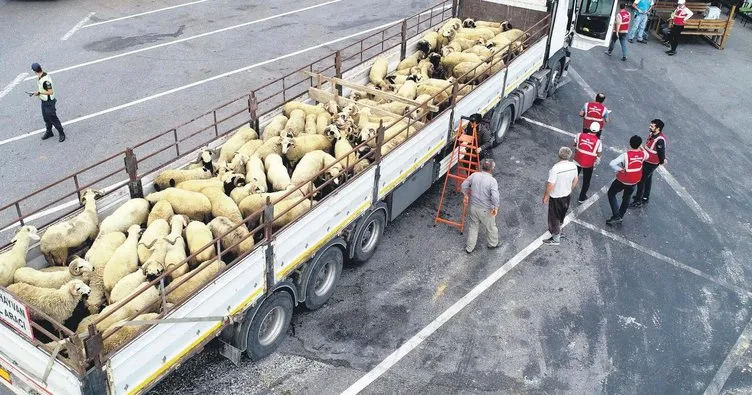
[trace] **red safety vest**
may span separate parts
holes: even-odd
[[[616,173],[616,178],[625,185],[634,185],[640,182],[642,174],[643,161],[645,160],[645,152],[639,149],[637,150],[630,150],[626,152],[626,168]]]
[[[631,21],[631,14],[625,9],[621,9],[618,14],[621,18],[621,23],[619,27],[618,33],[628,33],[629,29],[630,19]]]
[[[587,103],[583,120],[583,129],[589,131],[591,124],[595,122],[599,124],[601,132],[603,131],[605,123],[604,120],[604,116],[607,110],[605,106],[602,103],[594,102]]]
[[[674,25],[678,25],[681,26],[685,25],[685,19],[688,14],[684,6],[680,7],[679,7],[674,11],[672,21]]]
[[[665,137],[662,132],[655,136],[651,132],[643,146],[643,150],[648,153],[649,157],[645,160],[650,164],[659,165],[660,161],[656,151],[655,146],[658,140],[663,140],[665,146],[666,142]]]
[[[594,165],[597,157],[598,149],[601,143],[600,139],[598,139],[596,135],[592,133],[579,133],[577,136],[577,141],[576,150],[574,156],[574,162],[579,166],[583,168],[592,168]]]

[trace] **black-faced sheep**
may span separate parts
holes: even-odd
[[[158,201],[152,208],[149,214],[147,221],[147,227],[151,225],[155,220],[160,219],[169,220],[174,214],[172,207],[168,201]],[[190,183],[194,181],[187,181],[184,183]]]
[[[89,273],[93,273],[93,265],[89,262],[79,257],[74,257],[66,270],[51,272],[46,272],[29,267],[22,267],[16,270],[14,277],[15,283],[23,283],[43,288],[52,288],[57,289],[74,279],[78,279],[86,282],[84,275],[88,277]]]
[[[274,117],[266,126],[263,131],[262,135],[263,141],[267,140],[272,137],[278,136],[284,128],[288,120],[288,118],[284,115],[281,114]]]
[[[245,144],[249,141],[258,139],[258,134],[254,129],[246,125],[237,130],[221,147],[218,162],[218,164],[230,162],[237,151]]]
[[[107,263],[104,268],[103,275],[103,280],[106,292],[110,292],[116,283],[125,276],[137,270],[138,266],[138,257],[137,246],[139,238],[141,234],[141,229],[139,225],[132,225],[128,230],[128,235],[125,242],[116,249]]]
[[[27,265],[27,253],[31,242],[40,240],[35,227],[26,225],[19,228],[16,234],[11,241],[13,245],[12,249],[0,255],[0,286],[6,287],[12,283],[14,279],[14,273]]]
[[[91,291],[86,301],[86,306],[91,314],[97,313],[105,301],[105,293],[103,275],[105,265],[110,259],[118,247],[122,245],[126,239],[125,235],[120,232],[113,232],[99,235],[85,255],[84,259],[90,262],[94,269],[90,276],[89,283]]]
[[[197,221],[191,221],[185,229],[186,239],[191,256],[199,251],[202,251],[190,259],[189,263],[194,266],[200,262],[212,259],[216,257],[216,251],[214,245],[210,245],[205,249],[201,250],[206,245],[211,243],[214,238],[211,231],[208,226],[201,222]]]
[[[133,225],[144,225],[147,221],[150,210],[150,206],[148,201],[142,198],[135,198],[127,201],[120,206],[111,214],[102,221],[99,228],[99,235],[114,232],[125,232]]]
[[[163,191],[152,193],[146,196],[146,200],[153,203],[163,200],[168,201],[171,205],[175,214],[181,214],[188,215],[191,219],[198,220],[206,220],[211,214],[211,202],[206,196],[200,193],[188,191],[177,188],[168,188]]]
[[[417,49],[425,53],[429,53],[440,49],[439,47],[441,36],[438,32],[430,31],[425,34],[421,40],[417,42]]]
[[[68,251],[81,246],[89,240],[93,240],[96,236],[99,228],[99,220],[97,215],[95,199],[102,194],[89,189],[85,191],[81,199],[84,206],[84,210],[73,218],[52,225],[42,234],[40,242],[40,250],[50,265],[54,265],[61,266],[65,265],[68,257]]]
[[[224,235],[221,240],[222,248],[237,256],[252,250],[254,246],[254,240],[247,228],[243,226],[236,227],[228,218],[222,217],[217,217],[208,223],[208,226],[211,231],[214,238]],[[173,276],[177,277],[185,273],[183,273]]]
[[[293,166],[302,159],[304,155],[311,151],[320,150],[329,151],[333,147],[330,139],[323,135],[304,135],[294,138],[284,137],[281,141],[281,148],[282,152]]]
[[[264,162],[264,167],[266,170],[266,175],[265,179],[271,184],[273,191],[281,191],[287,189],[287,187],[291,185],[291,181],[286,167],[284,166],[282,157],[276,154],[272,154],[267,156]]]
[[[44,313],[58,323],[63,323],[72,315],[82,296],[89,294],[90,288],[83,281],[75,279],[70,281],[57,289],[37,287],[29,284],[21,283],[12,284],[7,288],[11,292],[25,303]],[[30,312],[33,319],[44,319],[33,311]]]
[[[157,190],[162,190],[170,187],[174,187],[179,183],[190,180],[203,179],[207,179],[212,177],[211,171],[201,167],[202,168],[188,169],[170,169],[162,171],[154,180],[154,188]]]
[[[170,230],[169,222],[163,219],[159,219],[146,228],[139,240],[137,248],[139,263],[142,265],[148,260],[151,255],[151,250],[156,240],[161,239],[167,236]]]

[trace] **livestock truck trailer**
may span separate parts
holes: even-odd
[[[191,270],[186,277],[207,275],[204,282],[176,303],[167,303],[176,287],[164,287],[170,269],[151,281],[149,287],[160,289],[161,298],[149,307],[154,318],[135,321],[132,315],[103,331],[96,324],[122,310],[139,292],[110,306],[81,334],[68,322],[57,322],[23,301],[6,288],[0,286],[0,382],[18,394],[130,394],[146,392],[215,338],[221,343],[221,353],[237,364],[244,353],[254,360],[272,353],[284,339],[295,306],[301,304],[312,310],[323,306],[336,288],[344,262],[366,262],[379,246],[385,227],[448,171],[455,133],[461,117],[480,112],[490,121],[496,144],[500,144],[512,123],[537,101],[549,97],[567,72],[573,40],[589,45],[604,45],[609,41],[616,3],[591,0],[564,2],[556,0],[449,0],[394,24],[174,128],[168,130],[0,208],[0,219],[9,219],[5,230],[33,224],[42,234],[50,225],[70,219],[84,210],[78,200],[87,188],[101,188],[105,195],[96,201],[98,218],[105,218],[128,200],[154,192],[154,179],[162,170],[188,167],[207,147],[219,150],[238,128],[251,126],[260,132],[290,101],[317,102],[336,100],[342,105],[353,104],[351,93],[365,87],[374,58],[387,57],[390,71],[416,48],[426,33],[440,28],[450,18],[506,21],[525,32],[514,51],[508,46],[495,65],[480,73],[472,70],[398,120],[407,128],[407,138],[382,156],[386,125],[379,127],[377,135],[353,148],[354,153],[370,144],[369,165],[358,172],[346,172],[338,184],[316,177],[316,189],[297,202],[306,206],[305,213],[278,229],[274,222],[284,214],[269,199],[260,212],[249,215],[241,226],[247,226],[256,243],[252,250],[233,256],[219,236],[203,248],[215,248],[224,263]],[[48,265],[37,243],[31,242],[26,264],[37,269]],[[75,252],[84,257],[88,244]],[[121,342],[105,351],[119,335]],[[3,248],[4,253],[13,247],[12,241]]]

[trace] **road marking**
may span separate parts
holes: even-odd
[[[588,83],[584,81],[584,79],[578,74],[574,68],[570,67],[569,67],[568,71],[572,74],[573,79],[585,90],[589,97],[595,97],[596,93]]]
[[[720,394],[726,382],[733,371],[738,365],[743,356],[749,347],[752,336],[752,320],[750,320],[744,329],[729,353],[727,355],[710,383],[706,389],[703,395],[716,395]]]
[[[748,297],[752,296],[752,292],[739,287],[716,278],[697,269],[687,265],[667,256],[631,241],[623,237],[578,219],[573,219],[575,223],[609,238],[633,248],[678,268],[689,272],[729,290],[733,291],[743,297]]]
[[[666,180],[669,185],[677,194],[695,213],[702,221],[708,224],[714,223],[708,213],[702,209],[702,208],[687,191],[663,166],[658,166],[657,172]]]
[[[66,33],[61,39],[63,41],[67,40],[87,22],[88,22],[90,18],[94,15],[95,15],[95,12],[91,12]]]
[[[4,87],[2,91],[0,91],[0,98],[4,97],[5,96],[16,86],[24,80],[28,74],[29,73],[21,73],[10,83],[6,86]]]
[[[476,286],[415,335],[407,341],[375,367],[341,393],[341,395],[356,395],[376,380],[429,337],[483,293],[509,272],[533,252],[542,245],[542,241],[550,235],[546,231]],[[596,194],[591,197],[585,204],[581,205],[566,217],[562,227],[566,226],[571,220],[593,204],[604,194],[606,186]]]
[[[541,122],[527,118],[527,117],[522,116],[521,119],[527,122],[540,126],[558,133],[566,135],[575,138],[576,134],[557,128]]]
[[[289,15],[317,8],[339,2],[344,0],[332,0],[323,3],[290,11],[256,20],[219,29],[188,37],[134,50],[111,56],[94,60],[52,71],[46,72],[49,74],[55,74],[80,68],[143,52],[172,45],[200,38],[259,23],[264,22]],[[32,77],[25,79],[28,80],[32,79]]]
[[[331,45],[354,37],[400,23],[403,19],[399,19],[379,26],[313,46],[271,59],[217,75],[182,86],[165,91],[146,97],[100,111],[63,122],[62,125],[65,126],[83,121],[116,111],[120,110],[164,96],[179,92],[183,90],[204,84],[219,79],[262,66],[304,53],[313,50]],[[0,146],[29,137],[43,132],[47,129],[40,129],[0,141]]]
[[[121,17],[115,18],[93,23],[87,24],[81,27],[83,28],[87,28],[104,24],[123,20],[137,17],[178,8],[205,2],[210,0],[200,0],[191,2],[172,6],[162,8],[150,11],[139,13]]]

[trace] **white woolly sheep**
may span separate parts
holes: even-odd
[[[229,218],[235,223],[238,224],[242,222],[243,218],[237,205],[233,200],[233,199],[226,195],[223,189],[217,188],[205,188],[200,192],[208,198],[211,204],[211,212],[213,217],[222,216]]]
[[[461,83],[467,83],[474,79],[476,76],[480,76],[473,81],[477,82],[488,71],[489,66],[487,63],[461,62],[454,67],[453,72],[453,76],[458,79]]]
[[[258,135],[256,131],[249,126],[245,125],[236,131],[221,147],[218,163],[225,163],[230,162],[237,151],[245,144],[249,141],[258,139]]]
[[[216,257],[216,251],[214,245],[210,245],[205,249],[201,249],[211,242],[214,238],[211,231],[208,226],[201,222],[197,221],[191,221],[185,229],[186,240],[190,254],[192,255],[200,251],[196,256],[190,259],[189,263],[194,266],[199,263]]]
[[[84,210],[73,218],[52,225],[42,234],[40,242],[40,250],[50,265],[62,266],[66,264],[69,249],[73,249],[81,246],[89,240],[93,240],[96,236],[99,228],[99,220],[97,215],[95,199],[101,195],[101,193],[89,189],[84,192],[81,200],[84,205]]]
[[[227,168],[233,173],[238,174],[245,174],[245,166],[250,155],[240,154],[242,153],[236,153],[232,160],[227,164]]]
[[[267,125],[264,129],[262,135],[263,140],[265,141],[274,136],[279,136],[280,133],[284,128],[288,120],[288,118],[284,115],[281,114],[274,117]]]
[[[458,18],[451,18],[439,29],[442,30],[458,30],[463,27],[462,21]]]
[[[325,128],[329,125],[330,121],[330,115],[327,113],[321,113],[317,115],[316,122],[316,133],[319,134],[324,134]]]
[[[174,279],[166,288],[166,298],[169,303],[179,303],[186,299],[199,289],[208,283],[219,274],[219,272],[224,265],[220,260],[214,259],[201,263],[197,268],[183,276]]]
[[[226,217],[216,217],[207,224],[214,238],[224,235],[221,240],[222,248],[237,256],[252,250],[254,246],[254,240],[247,228],[244,226],[235,227],[234,223]],[[174,276],[175,278],[184,273]]]
[[[441,65],[446,69],[448,73],[452,73],[453,68],[460,63],[466,62],[481,63],[483,60],[477,55],[473,53],[455,52],[441,58]]]
[[[110,304],[112,304],[124,299],[143,285],[147,283],[147,277],[143,270],[137,270],[127,275],[118,281],[111,291],[108,299]]]
[[[463,28],[456,32],[456,37],[459,37],[472,40],[482,39],[487,40],[493,38],[496,34],[493,29],[486,28],[482,28],[478,27],[476,28]]]
[[[267,192],[267,180],[264,163],[258,155],[252,155],[248,160],[246,164],[245,174],[246,178],[246,185],[252,185],[253,193],[260,193]],[[276,155],[269,155],[266,160],[270,157]]]
[[[11,241],[14,245],[10,250],[0,255],[0,286],[6,287],[12,283],[14,278],[14,273],[27,265],[27,254],[31,241],[36,241],[40,240],[35,227],[26,225],[19,228],[16,234]]]
[[[128,230],[128,235],[125,242],[115,250],[110,259],[104,267],[103,276],[104,287],[106,292],[110,292],[116,283],[122,278],[138,269],[138,258],[137,245],[141,230],[139,225],[132,225]]]
[[[123,346],[134,338],[144,326],[123,326],[103,340],[103,354],[107,355]],[[133,321],[143,321],[154,320],[159,317],[159,313],[149,313],[145,314],[142,314],[134,318]]]
[[[270,154],[264,160],[264,166],[266,173],[266,179],[271,186],[273,191],[280,191],[284,190],[291,185],[290,177],[286,167],[284,166],[282,156],[275,154]]]
[[[205,220],[211,215],[211,202],[206,196],[200,193],[188,191],[176,188],[168,188],[163,191],[152,193],[146,196],[146,200],[152,203],[162,200],[167,200],[171,205],[175,214],[181,214],[188,215],[191,219],[198,220]]]
[[[169,244],[166,239],[162,238],[155,241],[151,251],[152,252],[148,260],[142,265],[141,270],[147,277],[153,279],[160,275],[164,270],[165,261],[168,247]]]
[[[203,179],[207,179],[212,177],[211,171],[201,167],[202,168],[188,169],[170,169],[162,171],[154,180],[154,188],[157,190],[162,190],[169,187],[173,187],[182,182],[190,180]]]
[[[135,198],[127,201],[120,206],[111,214],[102,221],[99,228],[99,235],[114,232],[121,232],[125,233],[132,225],[144,225],[147,221],[150,210],[150,206],[148,201],[142,198]]]
[[[246,197],[240,202],[239,207],[244,217],[248,217],[252,215],[258,214],[261,209],[263,209],[267,198],[273,203],[289,193],[292,186],[290,186],[288,190],[281,191],[261,194],[253,194]],[[285,199],[293,199],[291,198],[300,199],[304,194],[298,189],[289,194]],[[256,217],[250,221],[249,228],[254,228],[256,225],[256,221],[260,218]]]
[[[280,229],[293,221],[308,212],[316,202],[308,200],[299,201],[299,198],[292,198],[283,200],[274,204],[274,220],[271,227],[275,230]]]
[[[284,131],[291,132],[296,136],[304,132],[306,124],[306,112],[300,109],[296,109],[291,112],[288,120],[285,125]]]
[[[239,205],[242,200],[248,196],[254,194],[258,194],[257,190],[257,186],[252,184],[248,184],[242,187],[235,188],[230,192],[230,196],[235,203]],[[242,214],[242,209],[241,212]]]
[[[14,277],[15,283],[24,283],[38,287],[45,288],[50,288],[57,289],[75,279],[86,281],[84,277],[93,272],[93,265],[89,262],[79,257],[74,257],[66,270],[51,272],[45,272],[29,267],[22,267],[16,270]]]
[[[235,155],[244,155],[248,157],[254,154],[268,139],[263,140],[252,140],[248,142],[238,149]]]
[[[397,70],[402,70],[417,66],[420,61],[426,57],[426,53],[422,51],[418,50],[406,57],[397,65]]]
[[[327,114],[307,114],[305,118],[305,125],[303,133],[308,134],[317,134],[317,121],[318,115],[323,115],[325,116]]]
[[[159,305],[160,294],[156,287],[151,286],[127,303],[122,306],[117,306],[120,304],[113,304],[106,307],[99,313],[99,317],[103,317],[111,311],[114,312],[97,324],[96,327],[99,331],[104,332],[114,324],[119,321],[130,319],[142,313],[148,313],[155,312]],[[135,292],[139,292],[140,289]]]
[[[317,150],[323,150],[327,151],[331,150],[332,146],[331,140],[325,136],[321,135],[306,135],[293,138],[286,137],[281,140],[281,146],[282,152],[287,158],[292,166],[295,166],[302,158],[306,153]]]
[[[324,104],[324,108],[329,115],[334,115],[338,113],[339,111],[339,106],[336,100],[332,99],[330,100]]]
[[[224,183],[217,177],[206,180],[193,180],[184,182],[177,185],[177,188],[188,191],[195,192],[200,192],[202,189],[211,187],[222,188],[224,187]],[[170,203],[164,200],[159,200],[155,205],[155,207],[161,203],[169,204]],[[163,219],[168,220],[175,214],[173,210],[173,214],[167,218]]]
[[[147,221],[147,229],[155,220],[160,219],[169,220],[174,214],[172,207],[168,201],[162,200],[164,201],[158,201],[152,208],[149,214]],[[205,180],[190,180],[192,181],[187,181],[178,185],[179,188],[181,184],[190,183],[197,181],[207,181]]]
[[[275,136],[265,141],[263,145],[257,149],[254,153],[260,157],[263,161],[269,154],[275,153],[281,156],[282,152],[281,142],[282,136]]]
[[[293,171],[291,178],[292,184],[296,186],[304,182],[309,181],[302,189],[305,194],[309,192],[314,188],[310,180],[326,167],[330,166],[326,171],[326,178],[335,178],[339,176],[343,169],[342,164],[337,162],[335,158],[326,152],[321,150],[315,150],[305,154]],[[335,184],[338,182],[335,179]]]
[[[167,236],[170,230],[169,222],[163,219],[155,220],[150,226],[148,226],[141,236],[137,246],[138,259],[140,264],[143,265],[148,260],[151,255],[151,250],[156,240],[161,239]]]
[[[291,101],[284,104],[283,107],[283,112],[288,118],[294,109],[299,109],[305,112],[306,114],[311,113],[316,113],[316,114],[327,111],[322,105],[313,105],[297,101]]]
[[[126,236],[120,232],[111,232],[113,233],[100,234],[85,255],[84,259],[90,262],[94,269],[90,276],[89,283],[91,291],[86,301],[86,306],[91,314],[97,313],[105,301],[105,291],[103,277],[104,268],[118,247],[122,245],[126,240]]]
[[[185,241],[182,235],[184,229],[187,225],[189,220],[186,216],[176,215],[171,220],[171,229],[170,233],[165,239],[168,243],[164,266],[166,271],[172,267],[178,265],[187,258]],[[171,278],[174,278],[184,274],[188,271],[188,264],[183,264],[170,274]]]
[[[472,53],[479,56],[481,59],[486,60],[491,57],[493,56],[493,51],[485,46],[481,45],[476,45],[465,51],[463,52],[468,53]]]
[[[418,77],[414,75],[409,76],[396,93],[396,95],[412,100],[416,98],[417,94],[417,83]]]
[[[90,289],[83,281],[74,279],[56,289],[38,287],[23,283],[11,284],[7,289],[25,303],[44,313],[58,323],[62,324],[72,315],[82,296],[83,295],[89,295]],[[33,319],[43,319],[32,310],[31,315]]]
[[[373,64],[369,72],[369,76],[370,82],[380,88],[383,88],[387,86],[387,84],[383,78],[387,75],[388,69],[388,65],[389,63],[387,58],[383,56],[380,56],[375,59]],[[425,51],[426,53],[429,51]]]
[[[442,88],[427,84],[425,85],[418,85],[417,90],[418,95],[427,95],[434,98],[434,102],[439,105],[447,101],[450,97],[452,93],[452,88]]]

